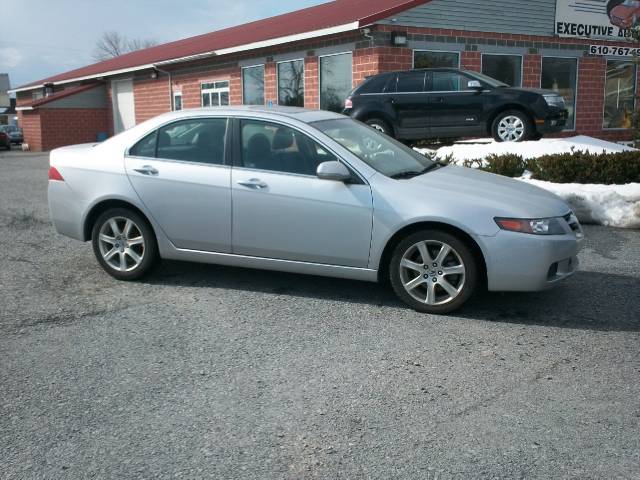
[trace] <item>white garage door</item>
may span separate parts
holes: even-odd
[[[116,134],[135,126],[135,112],[134,101],[133,80],[124,80],[112,81],[113,110],[114,122],[114,131]]]

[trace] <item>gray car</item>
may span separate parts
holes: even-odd
[[[544,190],[514,180],[466,168],[440,165],[362,123],[334,113],[291,108],[230,107],[169,113],[147,121],[102,143],[61,148],[50,152],[49,203],[52,220],[58,232],[81,241],[91,241],[98,261],[111,276],[123,280],[140,279],[162,258],[300,273],[366,281],[389,281],[397,295],[416,310],[444,314],[458,308],[482,287],[494,291],[537,291],[551,286],[574,273],[583,236],[580,225],[565,202]]]

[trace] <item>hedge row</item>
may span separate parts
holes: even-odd
[[[478,168],[493,173],[513,177],[520,177],[527,170],[532,173],[532,178],[557,183],[623,184],[640,182],[640,151],[630,151],[611,153],[591,153],[583,151],[575,151],[568,153],[552,154],[526,160],[517,154],[491,155],[483,160],[467,160],[462,163],[465,167]],[[452,157],[442,160],[446,163],[452,162]]]

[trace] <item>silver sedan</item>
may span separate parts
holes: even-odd
[[[518,181],[470,169],[438,164],[367,126],[335,113],[288,108],[239,107],[175,112],[156,117],[102,143],[67,147],[50,152],[49,203],[52,220],[58,232],[81,241],[91,241],[98,261],[109,274],[120,280],[136,280],[148,273],[160,258],[310,274],[366,281],[389,281],[397,296],[415,309],[431,313],[447,313],[463,305],[480,287],[495,291],[537,291],[551,286],[575,272],[583,234],[576,218],[561,198]]]

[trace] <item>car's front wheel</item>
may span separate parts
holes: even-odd
[[[518,110],[511,110],[499,114],[495,119],[492,125],[492,131],[494,139],[498,142],[520,142],[531,139],[535,133],[534,128],[528,116],[524,113]]]
[[[473,255],[469,247],[457,237],[439,230],[423,230],[408,236],[396,246],[389,267],[391,284],[398,297],[417,311],[434,314],[444,314],[456,310],[464,304],[475,291],[478,281],[478,269]]]
[[[393,131],[389,124],[383,120],[374,118],[369,120],[365,121],[365,123],[376,130],[389,136],[393,137]]]
[[[158,257],[156,240],[152,228],[142,216],[131,210],[123,208],[115,208],[106,211],[100,215],[93,226],[92,235],[92,243],[94,252],[98,261],[105,271],[118,280],[129,281],[139,279],[148,273],[156,263]]]

